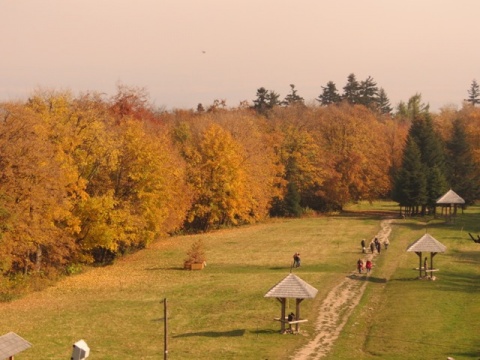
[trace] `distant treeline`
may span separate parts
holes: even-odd
[[[363,105],[342,101],[325,106],[306,106],[303,102],[295,101],[264,107],[242,105],[228,110],[222,100],[196,110],[161,111],[152,107],[143,89],[120,86],[116,95],[110,98],[97,94],[73,95],[67,92],[38,91],[25,102],[0,103],[0,270],[3,275],[70,272],[79,264],[110,261],[115,257],[146,246],[160,236],[182,232],[201,232],[220,227],[251,223],[273,216],[300,216],[306,212],[340,211],[348,202],[392,198],[419,213],[432,204],[433,199],[451,187],[471,204],[478,196],[478,182],[480,171],[480,110],[470,104],[459,110],[447,110],[431,115],[417,94],[396,115]]]

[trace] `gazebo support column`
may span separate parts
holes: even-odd
[[[281,333],[284,333],[285,331],[285,326],[286,308],[286,298],[277,298],[277,299],[281,304],[281,315],[280,319],[281,327]]]
[[[305,299],[301,299],[297,298],[296,301],[296,320],[300,320],[300,303]],[[299,328],[299,323],[296,323],[295,326],[295,330],[298,334]]]
[[[433,257],[437,254],[436,252],[432,252],[430,255],[430,269],[432,270],[434,269],[433,264]],[[430,276],[432,278],[433,278],[433,274],[431,271]]]
[[[422,275],[422,252],[415,252],[419,257],[419,276],[421,279]]]

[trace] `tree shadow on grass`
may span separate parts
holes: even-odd
[[[174,335],[173,338],[194,337],[210,337],[214,338],[219,337],[236,337],[243,336],[245,333],[245,329],[237,329],[239,330],[223,331],[211,331],[195,332],[182,334],[178,335]]]
[[[417,281],[422,280],[424,279],[419,279],[419,277],[417,276],[413,277],[403,278],[391,278],[390,281],[399,281],[404,282]]]
[[[253,334],[258,335],[267,334],[265,335],[272,334],[277,334],[281,332],[279,330],[267,329],[263,329],[261,330],[249,331]]]
[[[458,357],[477,358],[480,359],[480,351],[474,351],[470,352],[455,352],[451,355],[455,358]]]
[[[476,274],[455,272],[455,270],[448,270],[442,272],[441,277],[439,277],[437,290],[444,291],[452,291],[468,293],[476,293],[480,292],[480,284],[478,281],[478,277]]]

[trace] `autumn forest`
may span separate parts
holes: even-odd
[[[396,110],[348,100],[343,95],[330,101],[331,83],[315,105],[307,105],[297,96],[294,85],[288,101],[272,101],[273,94],[261,87],[252,107],[246,103],[230,109],[221,101],[192,110],[165,111],[153,108],[144,89],[119,86],[116,95],[108,97],[93,92],[76,96],[68,92],[37,91],[26,101],[0,103],[0,270],[5,277],[37,273],[52,275],[72,272],[78,264],[106,263],[118,256],[145,247],[157,237],[179,233],[202,232],[221,227],[254,223],[273,216],[292,217],[313,213],[340,211],[348,203],[364,200],[393,199],[415,214],[424,212],[440,194],[451,188],[471,204],[479,197],[480,161],[480,109],[467,101],[461,109],[446,108],[431,114],[418,93]]]

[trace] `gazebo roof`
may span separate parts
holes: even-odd
[[[13,332],[6,333],[8,334],[0,336],[0,359],[4,359],[12,357],[20,352],[29,348],[32,346],[29,342],[25,340],[21,337]]]
[[[462,198],[452,190],[450,188],[450,190],[438,199],[437,199],[436,203],[439,204],[465,204],[465,200]]]
[[[419,239],[415,241],[415,242],[408,246],[407,252],[426,252],[437,253],[446,251],[446,247],[433,237],[427,233]]]
[[[318,290],[294,274],[290,274],[273,287],[266,293],[264,297],[285,298],[293,298],[302,299],[313,298],[317,295]]]

